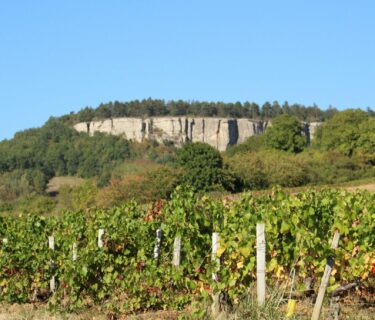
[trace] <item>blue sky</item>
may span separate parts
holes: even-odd
[[[341,109],[353,107],[375,107],[375,1],[319,0],[311,1],[189,0],[73,0],[56,1],[44,0],[0,0],[0,139],[11,138],[16,131],[41,125],[52,115],[57,116],[111,100],[124,101],[151,97],[169,99],[237,101],[254,101],[260,103],[277,100],[302,103],[307,105],[315,103],[324,108],[332,105]]]

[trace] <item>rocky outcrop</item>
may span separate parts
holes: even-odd
[[[204,142],[222,151],[226,150],[228,146],[244,142],[248,138],[254,135],[262,134],[268,123],[266,122],[249,119],[207,118],[180,117],[157,117],[153,118],[116,118],[99,121],[94,121],[86,123],[78,123],[73,127],[80,132],[85,132],[92,135],[96,132],[100,132],[122,136],[127,139],[139,142],[146,140],[155,140],[162,143],[168,141],[173,142],[176,146],[180,146],[189,141],[196,142]]]

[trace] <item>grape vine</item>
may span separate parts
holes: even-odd
[[[375,194],[366,192],[351,193],[335,190],[308,191],[291,196],[276,188],[271,194],[258,197],[246,193],[236,201],[216,200],[206,196],[198,196],[191,189],[177,188],[169,201],[159,202],[151,209],[133,202],[105,210],[95,209],[78,212],[67,212],[59,217],[45,217],[31,214],[17,217],[0,217],[0,300],[8,302],[30,302],[40,300],[48,301],[53,306],[71,311],[94,304],[113,310],[128,311],[151,309],[182,308],[197,297],[208,296],[210,292],[225,289],[234,300],[256,279],[255,260],[255,223],[262,221],[266,223],[267,255],[267,278],[271,285],[274,280],[286,280],[291,270],[295,268],[301,281],[307,276],[319,279],[323,273],[326,257],[331,254],[330,241],[336,229],[342,234],[339,245],[335,253],[336,263],[330,282],[331,288],[355,280],[368,281],[372,276],[371,269],[375,261]],[[211,263],[211,232],[219,232],[221,241],[218,254],[222,260],[217,282],[213,281],[211,275],[216,266]],[[181,265],[177,267],[172,266],[173,243],[176,236],[181,237]],[[163,229],[163,239],[159,261],[154,260],[155,233],[158,228]],[[103,249],[97,246],[97,233],[100,228],[105,229]],[[56,276],[57,290],[53,293],[49,292],[49,281],[52,276]],[[52,234],[55,238],[55,251],[48,249],[48,238]],[[77,261],[72,260],[74,242],[77,247]],[[54,268],[50,268],[50,260],[54,260]]]

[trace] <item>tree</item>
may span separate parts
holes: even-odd
[[[279,103],[277,102],[279,101],[274,101],[272,105],[271,113],[272,117],[275,117],[281,114],[282,114],[282,109]]]
[[[355,151],[356,155],[360,156],[368,163],[375,165],[375,118],[373,116],[359,126],[360,130],[360,135],[357,142]]]
[[[83,109],[78,113],[78,122],[89,122],[93,119],[95,115],[95,111],[91,108],[89,107],[87,107]]]
[[[263,119],[267,120],[267,119],[271,118],[272,114],[272,106],[268,101],[264,103],[261,110],[261,114],[263,118]]]
[[[100,119],[105,119],[110,118],[112,117],[111,106],[112,108],[112,103],[109,104],[111,105],[107,105],[101,104],[95,111],[95,116]]]
[[[177,153],[177,164],[184,168],[186,173],[184,177],[184,182],[191,185],[197,189],[205,191],[222,188],[223,168],[223,160],[219,152],[208,144],[198,142],[196,143],[189,143],[184,145]]]
[[[367,132],[366,126],[362,125],[368,121],[368,115],[365,111],[350,109],[335,114],[332,118],[326,121],[323,125],[318,128],[315,139],[314,138],[315,145],[324,150],[336,150],[348,156],[352,156],[356,148],[358,148],[358,142],[363,132]],[[361,131],[361,127],[363,127],[362,132]]]
[[[281,150],[296,153],[301,152],[307,145],[307,140],[303,133],[303,126],[301,122],[295,117],[285,114],[283,114],[273,119],[272,126],[267,129],[264,135],[264,143],[267,148]]]

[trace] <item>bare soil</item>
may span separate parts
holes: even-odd
[[[64,176],[60,176],[62,177],[55,177],[50,180],[47,186],[47,188],[46,192],[49,193],[55,193],[59,191],[61,187],[65,186],[72,187],[78,186],[84,182],[84,179],[76,177]]]
[[[369,183],[371,184],[367,184],[356,186],[348,187],[344,188],[349,191],[362,190],[366,190],[371,192],[375,192],[375,183]]]

